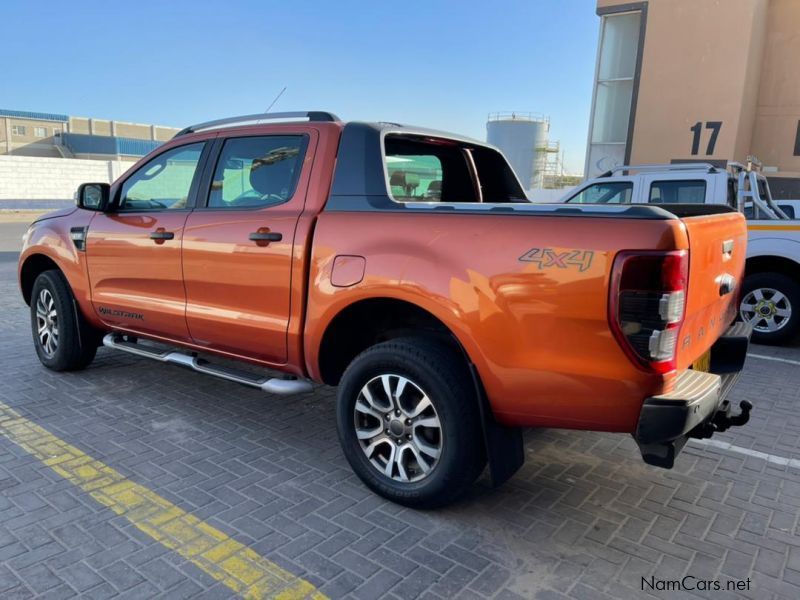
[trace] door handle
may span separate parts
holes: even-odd
[[[273,242],[282,240],[282,233],[272,232],[258,231],[249,234],[249,238],[251,241],[262,242]]]
[[[163,241],[168,240],[174,239],[174,233],[163,230],[163,228],[160,228],[155,231],[150,232],[149,237],[154,240],[158,243],[163,243]]]

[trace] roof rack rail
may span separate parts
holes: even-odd
[[[615,172],[626,171],[658,171],[662,170],[679,171],[691,171],[704,170],[712,173],[717,172],[718,168],[711,163],[703,162],[690,163],[673,163],[653,164],[631,165],[623,165],[617,166],[603,173],[600,177],[611,177]]]
[[[184,135],[202,130],[215,128],[236,123],[246,123],[251,121],[274,120],[291,120],[295,119],[306,118],[310,121],[325,122],[335,122],[340,120],[335,114],[325,111],[300,111],[296,112],[260,113],[231,117],[205,122],[187,127],[178,132],[174,137],[176,138]]]

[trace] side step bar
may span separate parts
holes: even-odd
[[[103,341],[104,346],[139,356],[154,359],[159,361],[188,367],[196,371],[252,387],[256,387],[267,393],[285,395],[308,392],[313,390],[313,385],[309,380],[287,379],[264,377],[245,371],[213,364],[201,358],[182,352],[174,350],[161,350],[140,345],[134,342],[125,341],[122,335],[111,333],[104,336]]]

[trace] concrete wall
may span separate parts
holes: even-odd
[[[78,186],[82,183],[91,182],[111,182],[134,163],[123,161],[106,161],[18,156],[0,156],[0,209],[4,200],[18,200],[41,199],[54,200],[61,199],[68,200],[73,198]]]
[[[766,165],[775,166],[785,175],[800,176],[800,157],[794,154],[800,116],[800,77],[797,60],[800,55],[800,3],[796,0],[770,0],[766,37],[752,145],[754,154]]]
[[[800,71],[796,66],[800,53],[800,0],[647,0],[644,4],[647,13],[641,72],[631,148],[630,163],[668,162],[675,160],[745,161],[748,155],[755,155],[780,178],[796,180],[792,187],[800,191]],[[628,0],[597,0],[598,11],[614,7],[641,8],[642,4]],[[712,154],[706,154],[713,130],[705,126],[710,122],[722,122],[721,128]],[[689,129],[699,122],[702,126],[698,148],[693,148],[695,133]]]
[[[88,118],[80,117],[70,117],[68,130],[72,133],[90,134],[90,123]]]
[[[756,103],[761,59],[764,40],[767,0],[726,0],[725,5],[709,0],[651,0],[649,4],[631,154],[632,164],[667,162],[674,159],[735,160],[743,161],[748,153]],[[706,154],[712,130],[706,128],[705,122],[722,122],[713,152]],[[692,154],[694,133],[689,129],[697,122],[702,123],[698,153]]]
[[[744,70],[743,79],[743,89],[741,99],[741,107],[737,124],[737,134],[732,156],[736,161],[745,162],[748,155],[754,154],[752,147],[753,132],[759,95],[759,90],[767,29],[767,20],[769,0],[749,0],[746,8],[753,13],[748,12],[746,17],[749,30],[743,38],[741,43],[747,47],[745,62],[740,66]]]

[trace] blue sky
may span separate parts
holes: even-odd
[[[541,112],[551,117],[551,140],[560,140],[566,151],[566,167],[579,173],[583,168],[599,22],[594,12],[596,0],[456,1],[354,2],[186,1],[92,2],[36,2],[16,0],[3,3],[5,57],[0,107],[178,126],[218,117],[263,111],[284,86],[288,88],[272,110],[325,109],[347,119],[395,121],[452,130],[485,140],[485,120],[488,112],[505,110]]]

